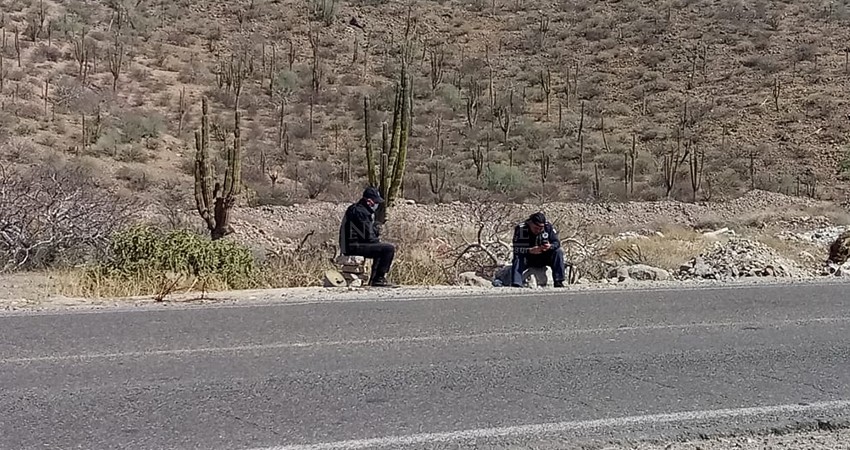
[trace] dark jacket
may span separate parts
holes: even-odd
[[[344,214],[340,229],[339,244],[341,253],[346,256],[351,244],[376,243],[380,242],[379,238],[380,232],[374,220],[374,213],[363,200],[349,206]]]
[[[535,236],[526,222],[523,222],[515,227],[513,238],[513,251],[514,257],[524,257],[535,258],[541,255],[530,254],[529,250],[533,247],[541,245],[547,240],[550,245],[549,251],[553,251],[559,249],[561,245],[559,237],[551,223],[546,223],[542,232]]]

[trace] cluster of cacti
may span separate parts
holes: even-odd
[[[195,132],[195,197],[197,209],[200,215],[205,222],[213,240],[219,239],[231,233],[233,229],[229,224],[229,214],[241,189],[241,144],[240,115],[238,109],[235,110],[234,142],[232,147],[227,148],[226,167],[223,187],[220,182],[216,181],[214,167],[210,156],[208,107],[207,98],[202,98],[202,105],[201,128]]]
[[[371,131],[369,122],[370,104],[368,97],[364,99],[365,148],[366,152],[367,175],[371,186],[377,187],[385,201],[378,210],[376,214],[376,220],[381,223],[385,223],[387,216],[387,210],[393,206],[401,191],[406,165],[408,140],[411,125],[412,95],[411,79],[407,72],[407,65],[403,61],[400,72],[399,81],[396,86],[391,136],[386,122],[382,123],[382,142],[380,160],[376,167],[375,157],[371,142]]]

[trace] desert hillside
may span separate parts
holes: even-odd
[[[456,283],[462,271],[488,275],[500,264],[503,232],[530,210],[542,208],[583,245],[576,256],[587,279],[608,279],[618,264],[651,264],[676,276],[721,276],[689,263],[698,254],[724,277],[744,273],[797,275],[820,273],[826,246],[846,226],[846,178],[849,174],[850,3],[846,2],[706,1],[545,2],[525,0],[391,2],[382,0],[252,0],[237,2],[130,0],[102,1],[6,0],[0,12],[0,220],[3,224],[3,271],[46,270],[63,292],[93,295],[164,292],[183,284],[188,289],[316,285],[334,253],[334,237],[343,204],[357,198],[367,180],[366,143],[378,151],[389,144],[399,80],[410,79],[410,133],[402,193],[385,237],[401,245],[395,272],[398,281],[410,284]],[[194,200],[195,145],[204,100],[208,106],[208,140],[219,181],[226,168],[226,155],[241,149],[241,194],[232,216],[233,239],[209,242],[186,230],[205,230]],[[124,227],[141,217],[166,223],[168,232]],[[736,234],[710,234],[727,226]],[[729,246],[712,248],[719,238]]]
[[[402,43],[410,47],[413,94],[413,121],[404,196],[420,202],[460,200],[482,193],[514,199],[657,199],[669,196],[686,201],[729,198],[750,189],[842,199],[847,157],[850,6],[845,2],[803,1],[797,2],[681,0],[600,2],[511,0],[473,1],[420,1],[254,0],[237,2],[129,0],[97,1],[9,0],[2,2],[1,132],[3,162],[35,166],[48,159],[69,158],[153,203],[165,192],[191,207],[192,163],[202,95],[210,99],[213,146],[218,151],[231,143],[236,95],[242,116],[246,201],[250,204],[287,204],[309,198],[324,200],[349,199],[364,184],[364,96],[370,96],[373,140],[380,140],[380,122],[392,122],[392,105]]]

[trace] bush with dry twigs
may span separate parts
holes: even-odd
[[[479,200],[473,202],[470,206],[470,211],[473,218],[471,229],[462,229],[455,238],[457,242],[452,250],[448,255],[451,259],[451,266],[457,273],[469,271],[473,271],[483,276],[491,277],[496,270],[506,264],[510,264],[512,252],[511,238],[515,222],[513,205],[494,201]]]
[[[136,210],[136,202],[122,197],[99,184],[91,174],[80,166],[47,164],[30,169],[0,166],[0,269],[7,271],[41,269],[62,264],[73,264],[102,254],[113,232],[131,221]]]
[[[558,231],[564,253],[565,262],[571,266],[570,282],[575,282],[579,278],[590,280],[598,280],[603,278],[609,266],[604,257],[604,252],[610,240],[596,230],[597,226],[587,219],[569,220],[565,217],[555,217],[549,220]]]

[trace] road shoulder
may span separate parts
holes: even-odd
[[[348,302],[413,301],[424,299],[436,299],[457,300],[486,297],[509,298],[531,296],[555,296],[567,298],[572,295],[593,292],[604,292],[617,293],[639,291],[660,291],[705,289],[720,290],[788,286],[830,286],[847,284],[850,280],[822,277],[805,279],[761,278],[745,279],[737,281],[655,281],[616,283],[597,283],[574,285],[563,288],[527,288],[448,286],[413,286],[394,289],[331,288],[315,287],[243,290],[239,291],[195,292],[173,294],[159,302],[152,296],[144,296],[117,298],[78,298],[55,296],[38,299],[0,299],[0,315],[23,313],[89,311],[127,309],[164,309],[210,307],[235,307],[274,304],[290,304]]]

